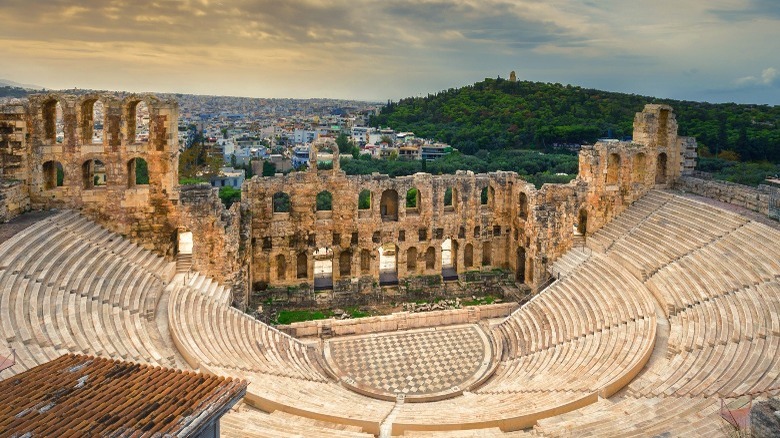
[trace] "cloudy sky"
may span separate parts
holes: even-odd
[[[516,71],[519,79],[573,84],[593,88],[682,99],[780,104],[780,0],[349,0],[0,0],[0,79],[55,88],[87,88],[138,91],[160,91],[265,97],[330,97],[384,100],[439,91]]]

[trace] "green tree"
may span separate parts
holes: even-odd
[[[219,192],[219,196],[224,205],[229,209],[233,203],[240,201],[241,195],[241,190],[229,186],[225,186],[220,188]]]
[[[274,176],[276,173],[276,165],[268,160],[264,160],[266,161],[263,161],[262,170],[262,176]]]
[[[327,191],[323,191],[318,193],[316,197],[316,211],[328,211],[332,210],[332,194]]]

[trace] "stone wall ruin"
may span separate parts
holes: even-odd
[[[76,208],[101,224],[171,258],[176,252],[176,236],[179,231],[193,232],[193,268],[218,280],[234,285],[234,295],[244,304],[251,287],[326,289],[351,296],[402,282],[425,284],[431,278],[448,280],[476,271],[509,270],[517,281],[538,290],[548,278],[548,269],[554,260],[604,225],[652,187],[668,186],[691,171],[695,162],[695,139],[677,136],[677,124],[671,107],[651,104],[635,116],[633,142],[602,142],[581,148],[578,177],[567,184],[545,184],[539,190],[513,172],[474,173],[460,170],[454,175],[420,174],[394,178],[383,175],[348,176],[338,168],[338,147],[330,140],[311,147],[312,165],[307,171],[269,177],[255,177],[243,185],[241,204],[225,210],[212,188],[178,186],[178,104],[149,95],[86,94],[78,96],[49,93],[31,96],[28,101],[0,108],[0,221],[29,209]],[[333,169],[318,170],[316,162],[318,148],[333,151]],[[135,179],[137,165],[148,167],[149,182]],[[148,137],[137,130],[140,118],[148,119]],[[103,120],[95,120],[98,106]]]

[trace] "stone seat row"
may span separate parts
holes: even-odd
[[[672,261],[723,236],[748,222],[745,218],[713,208],[706,208],[695,201],[679,197],[674,197],[639,224],[629,233],[617,240],[610,250],[614,259],[639,278],[645,279],[650,275]],[[620,221],[622,217],[618,216],[615,221]]]
[[[767,314],[777,314],[780,309],[780,286],[774,282],[722,297],[696,306],[670,320],[672,326],[666,358],[659,361],[647,376],[642,376],[630,385],[631,394],[640,395],[712,396],[716,395],[733,397],[780,387],[780,337],[773,330],[764,325],[762,330],[755,330],[754,318],[765,323]]]
[[[554,277],[561,278],[569,275],[581,265],[590,257],[591,253],[589,249],[587,250],[583,248],[573,248],[554,262],[551,272]]]
[[[771,243],[780,241],[780,233],[761,224],[752,222],[719,240],[688,255],[662,269],[647,282],[648,287],[658,298],[667,314],[673,314],[695,303],[733,291],[776,278],[780,273],[780,249]]]
[[[324,382],[305,380],[273,375],[212,366],[207,368],[209,372],[219,375],[230,376],[245,379],[249,384],[244,401],[249,405],[267,412],[274,412],[278,410],[299,416],[344,425],[360,427],[364,432],[378,435],[381,424],[394,408],[394,402],[384,401],[366,397],[353,392],[335,382]]]
[[[362,432],[358,426],[348,426],[309,419],[279,411],[269,414],[245,406],[238,412],[232,411],[220,419],[220,435],[227,438],[298,438],[304,436],[314,438],[370,438],[374,435]]]
[[[188,287],[177,287],[171,293],[168,303],[169,328],[171,333],[189,364],[195,368],[206,367],[235,368],[244,371],[289,377],[297,379],[327,382],[316,352],[309,352],[309,348],[299,341],[270,327],[231,307],[216,302],[212,299]]]
[[[17,352],[19,364],[4,374],[17,373],[68,352],[93,354],[163,365],[171,365],[172,353],[150,338],[149,317],[153,314],[171,264],[107,231],[76,213],[64,212],[37,223],[15,235],[0,248],[0,293],[0,329],[3,337]]]
[[[630,208],[621,213],[616,219],[607,224],[597,232],[587,238],[587,246],[599,252],[604,252],[608,250],[614,242],[630,232],[635,227],[651,214],[662,206],[673,197],[672,195],[662,191],[654,190],[649,192],[632,204]]]
[[[600,391],[605,388],[612,389],[617,381],[627,383],[626,374],[635,373],[640,369],[652,353],[656,322],[653,316],[622,324],[537,352],[504,362],[487,384],[474,392],[481,393],[542,392],[552,388],[563,391]]]
[[[629,275],[620,272],[610,260],[595,254],[579,269],[571,275],[557,282],[514,313],[493,330],[502,339],[505,350],[504,358],[512,358],[537,351],[611,327],[656,313],[652,297],[643,285]]]
[[[540,420],[534,429],[535,434],[548,437],[615,436],[627,437],[640,436],[718,436],[722,434],[722,421],[719,417],[719,401],[711,399],[680,397],[656,398],[642,398],[625,397],[617,399],[602,399],[592,405],[561,415]]]
[[[218,303],[230,305],[231,295],[230,289],[226,288],[210,278],[196,272],[189,278],[188,285],[191,289],[198,291],[211,298]]]

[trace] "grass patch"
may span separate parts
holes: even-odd
[[[360,309],[356,306],[352,307],[348,307],[345,309],[346,313],[350,315],[353,318],[361,318],[370,316],[372,315],[368,312],[364,312],[359,310]]]
[[[320,311],[322,310],[280,310],[274,323],[275,324],[280,325],[284,325],[297,322],[326,319],[333,316],[332,311],[328,310]]]

